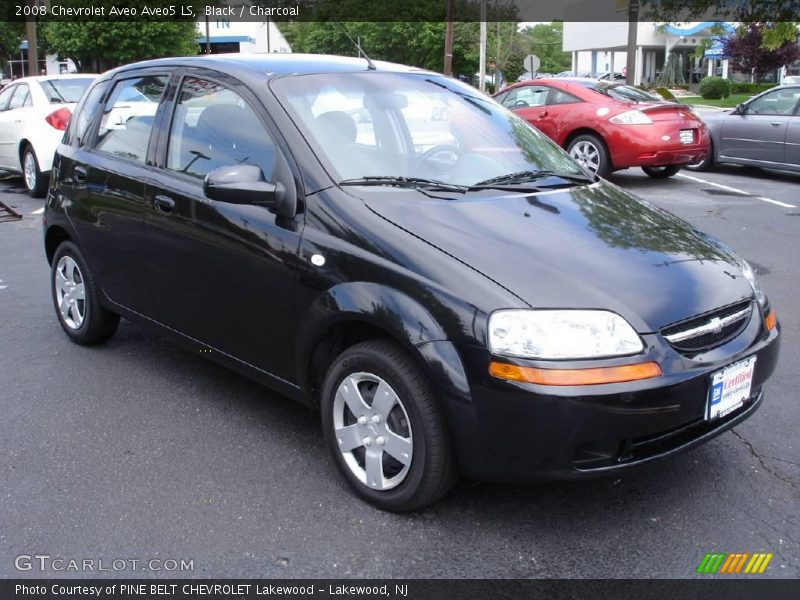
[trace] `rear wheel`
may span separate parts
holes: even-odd
[[[455,483],[456,469],[443,421],[428,382],[417,364],[405,352],[389,341],[374,340],[355,345],[343,352],[330,367],[323,387],[321,408],[325,438],[339,470],[353,489],[363,498],[381,509],[393,511],[410,511],[431,503],[443,496]]]
[[[107,310],[99,302],[99,291],[80,251],[73,242],[65,241],[57,248],[52,262],[51,277],[53,303],[60,324],[67,335],[73,342],[84,345],[96,344],[105,341],[115,333],[119,323],[119,316]]]
[[[610,158],[604,142],[598,136],[591,134],[584,134],[576,137],[570,142],[567,148],[568,153],[582,166],[592,172],[597,174],[602,177],[608,177],[611,171]]]
[[[658,179],[663,179],[671,177],[678,173],[680,170],[680,166],[676,165],[668,165],[666,166],[642,167],[642,170],[650,177]]]
[[[30,196],[37,198],[43,197],[46,192],[48,184],[47,177],[42,174],[40,170],[38,160],[32,147],[28,144],[23,152],[22,159],[23,176],[26,188]]]

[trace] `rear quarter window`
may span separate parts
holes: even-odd
[[[77,146],[81,147],[85,145],[86,137],[91,124],[102,108],[102,99],[108,87],[108,81],[103,81],[94,86],[80,101],[71,120],[69,128],[65,138],[65,143],[72,146]]]

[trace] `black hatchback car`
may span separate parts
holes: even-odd
[[[519,118],[469,86],[436,73],[356,58],[291,55],[237,55],[156,60],[127,66],[100,76],[80,101],[55,159],[43,230],[56,314],[67,336],[81,345],[101,342],[113,334],[121,316],[152,328],[319,411],[326,441],[343,476],[362,497],[387,510],[411,510],[443,496],[459,475],[486,480],[575,478],[615,472],[666,457],[704,442],[754,414],[778,356],[780,326],[749,265],[724,245],[677,218],[582,170],[567,154]]]

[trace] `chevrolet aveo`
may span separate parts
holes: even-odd
[[[77,344],[101,343],[114,333],[121,317],[152,328],[319,411],[326,443],[341,474],[360,496],[386,510],[413,510],[444,496],[458,477],[513,481],[597,476],[644,465],[703,443],[752,415],[762,402],[764,385],[778,361],[779,329],[775,313],[748,263],[719,241],[583,169],[559,147],[495,101],[448,77],[403,66],[342,57],[237,55],[156,60],[127,66],[100,76],[83,97],[56,154],[45,214],[44,240],[56,315],[65,333]],[[144,98],[133,110],[130,97]]]

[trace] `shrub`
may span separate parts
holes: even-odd
[[[705,99],[721,99],[730,96],[732,87],[730,81],[721,77],[710,76],[701,80],[699,87],[700,94]]]
[[[659,87],[654,90],[665,100],[670,101],[675,100],[675,96],[667,88],[663,87]]]
[[[777,84],[771,83],[760,83],[738,82],[734,82],[732,85],[732,89],[731,93],[738,94],[756,94],[771,88]]]

